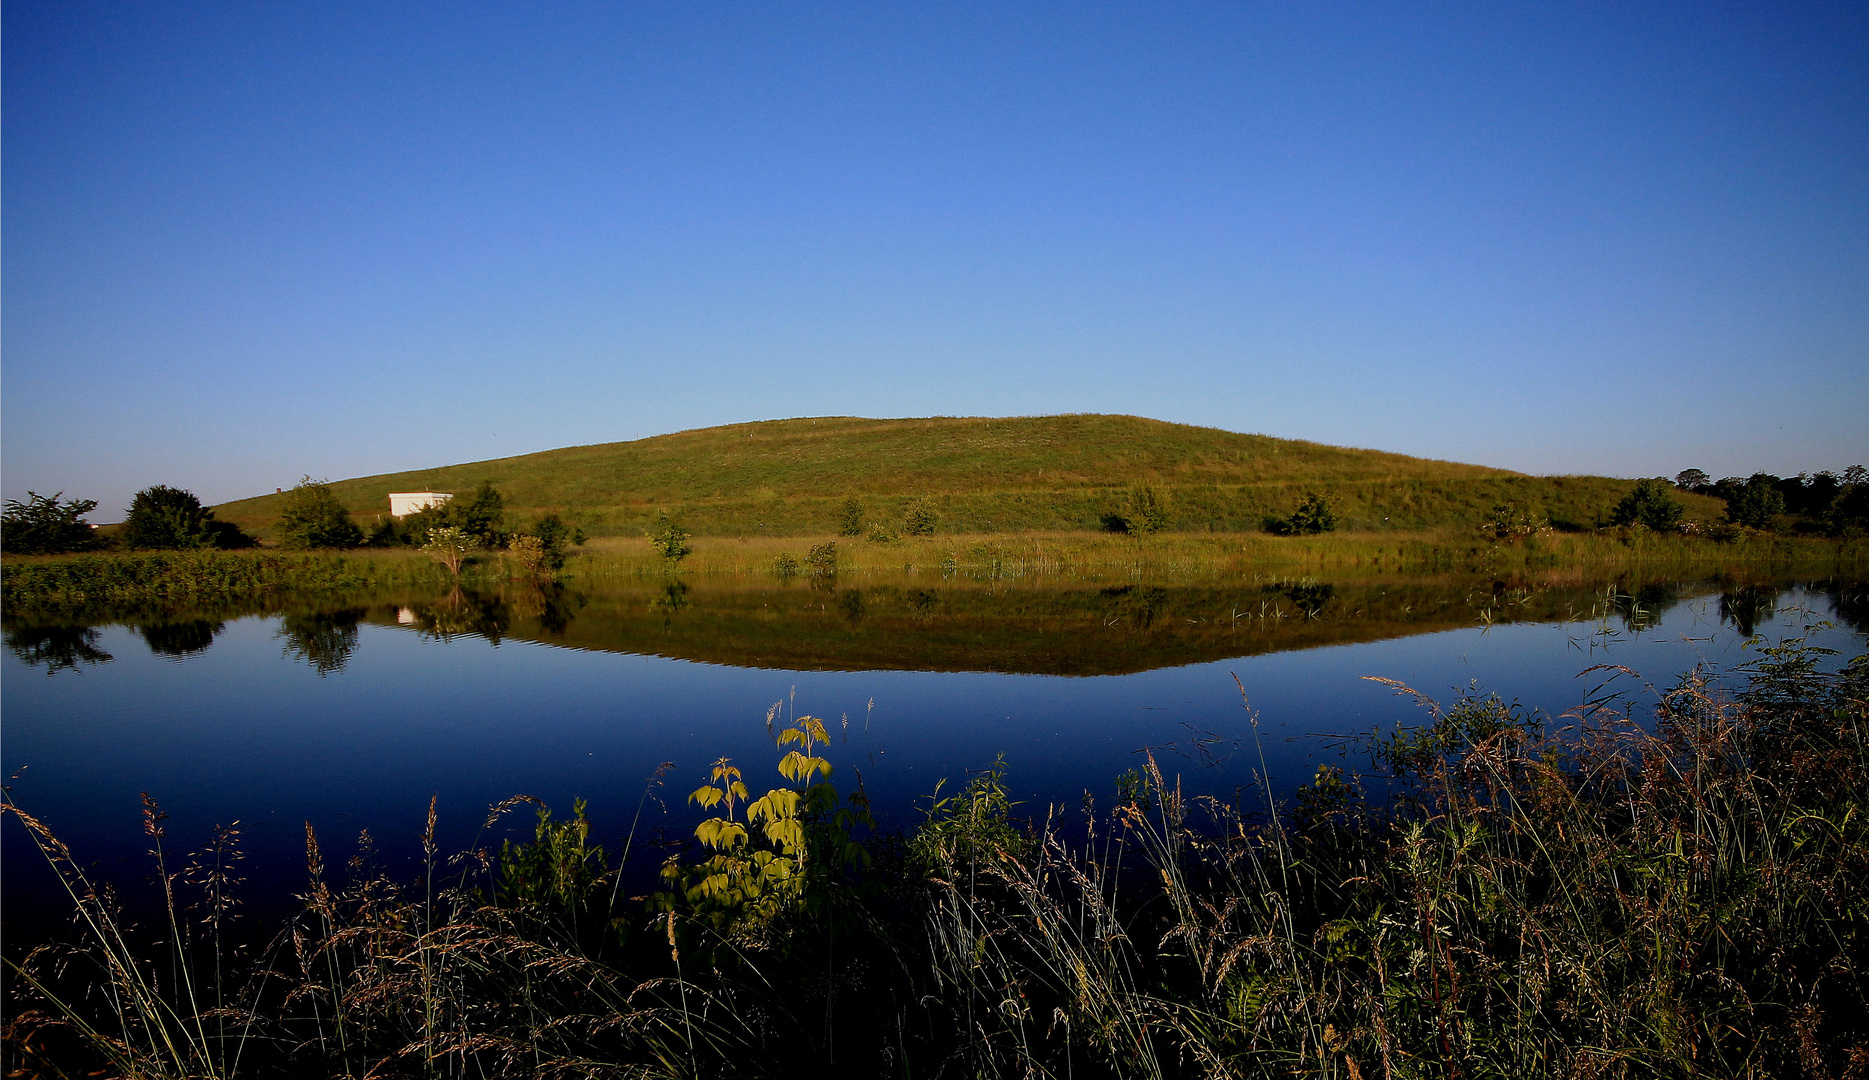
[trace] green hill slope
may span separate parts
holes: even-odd
[[[948,418],[885,420],[839,417],[748,423],[337,482],[333,490],[363,524],[386,512],[389,491],[435,490],[465,493],[486,478],[503,492],[509,511],[522,516],[550,509],[568,513],[595,535],[637,535],[662,512],[677,516],[699,535],[798,535],[831,533],[843,500],[857,494],[870,521],[897,524],[911,499],[926,495],[940,508],[943,532],[1096,529],[1132,486],[1150,484],[1170,492],[1172,530],[1257,531],[1268,514],[1287,514],[1309,490],[1325,494],[1344,529],[1413,529],[1476,524],[1499,502],[1511,502],[1558,520],[1589,524],[1623,495],[1631,482],[1595,477],[1534,477],[1502,470],[1121,416],[1069,415],[1010,419]],[[264,534],[279,511],[279,495],[223,503],[217,514]],[[1708,516],[1717,503],[1686,497],[1694,516]]]

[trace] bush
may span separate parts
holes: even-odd
[[[1669,481],[1658,479],[1642,479],[1613,509],[1611,523],[1618,526],[1639,525],[1656,532],[1671,532],[1677,530],[1684,515],[1683,507],[1669,494]]]
[[[1104,526],[1110,531],[1138,534],[1153,534],[1165,528],[1168,522],[1169,502],[1167,493],[1147,485],[1128,490],[1121,513],[1104,516]]]
[[[345,548],[359,545],[363,533],[331,490],[327,482],[314,481],[308,474],[287,494],[278,524],[282,545],[291,549]]]
[[[929,536],[934,534],[939,523],[939,514],[930,501],[925,497],[914,500],[909,506],[905,515],[903,531],[908,535]]]
[[[1743,483],[1730,486],[1726,518],[1731,523],[1757,529],[1769,529],[1775,518],[1786,511],[1784,495],[1775,486],[1774,479],[1767,474],[1754,474]]]
[[[1293,513],[1286,518],[1268,517],[1265,521],[1266,531],[1281,535],[1318,534],[1336,529],[1335,517],[1326,501],[1318,493],[1307,493],[1305,499]]]
[[[138,492],[134,498],[120,534],[123,543],[132,550],[166,550],[204,548],[236,549],[255,546],[255,540],[230,522],[217,521],[213,511],[204,507],[192,492],[163,485],[157,485]]]
[[[693,550],[689,542],[690,534],[682,525],[672,520],[666,515],[661,515],[658,521],[658,526],[655,532],[646,534],[653,547],[671,564],[677,563]]]
[[[838,523],[838,536],[854,537],[864,534],[864,507],[862,502],[857,496],[853,495],[844,501],[840,509]]]
[[[799,561],[790,552],[782,552],[774,560],[772,569],[774,574],[784,582],[800,573]]]
[[[811,547],[806,559],[812,577],[828,578],[835,577],[837,573],[837,554],[835,542],[829,542]]]
[[[517,550],[513,546],[523,540],[535,542],[539,550],[537,566],[530,569],[557,571],[563,569],[567,558],[566,546],[581,546],[587,539],[584,529],[566,523],[558,513],[547,513],[510,537],[508,550],[531,552],[532,543],[522,544]]]
[[[0,550],[13,554],[57,554],[89,550],[102,546],[85,516],[96,507],[95,501],[75,499],[61,503],[62,491],[47,498],[29,490],[27,503],[7,499],[0,517]]]
[[[503,497],[494,487],[491,480],[483,479],[471,497],[465,500],[451,500],[439,508],[444,514],[446,523],[460,528],[475,540],[481,547],[490,549],[500,547],[505,539],[502,530],[504,522]]]

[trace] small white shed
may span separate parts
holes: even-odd
[[[394,517],[399,517],[448,502],[453,497],[451,493],[426,491],[416,492],[390,493],[388,497],[390,502],[390,514]]]

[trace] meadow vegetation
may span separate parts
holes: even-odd
[[[982,772],[933,791],[918,829],[879,836],[869,827],[863,788],[840,773],[822,720],[769,713],[777,766],[717,761],[679,812],[691,839],[650,853],[634,829],[613,852],[592,841],[582,804],[564,819],[524,797],[490,808],[486,830],[523,805],[537,811],[529,841],[442,854],[431,803],[420,876],[400,881],[373,868],[366,837],[347,867],[308,826],[302,904],[282,926],[253,927],[240,916],[238,828],[178,847],[153,800],[144,813],[159,897],[151,925],[128,926],[105,884],[27,808],[5,805],[64,882],[75,916],[73,941],[39,947],[8,967],[7,1069],[142,1076],[943,1076],[1639,1077],[1856,1075],[1869,1057],[1869,908],[1857,883],[1869,862],[1869,657],[1846,664],[1791,639],[1737,673],[1687,672],[1641,714],[1612,698],[1555,721],[1477,691],[1346,746],[1360,772],[1327,767],[1285,801],[1266,788],[1232,803],[1184,797],[1153,755],[1072,806],[1017,806],[986,746]],[[670,778],[650,777],[643,803]]]
[[[362,522],[384,518],[388,492],[406,490],[470,491],[488,479],[504,494],[509,512],[561,514],[595,536],[641,536],[663,515],[680,520],[697,536],[864,535],[877,525],[914,535],[922,512],[934,513],[942,533],[1096,530],[1111,515],[1125,515],[1132,490],[1158,492],[1168,510],[1161,531],[1258,532],[1267,517],[1288,518],[1311,493],[1329,502],[1342,529],[1376,531],[1477,527],[1500,502],[1526,507],[1567,529],[1600,525],[1633,482],[1599,477],[1534,477],[1502,470],[1118,416],[1081,415],[1004,419],[954,418],[887,420],[820,418],[741,424],[469,464],[335,482],[330,491]],[[268,536],[284,496],[270,495],[217,506],[221,517]],[[1680,499],[1694,520],[1714,521],[1725,511],[1719,498],[1682,491]]]

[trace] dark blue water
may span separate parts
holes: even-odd
[[[1579,674],[1605,662],[1636,670],[1610,685],[1640,703],[1696,663],[1735,669],[1758,655],[1709,594],[1665,606],[1656,621],[1519,622],[1195,663],[1124,675],[1073,677],[965,672],[768,670],[463,635],[447,639],[366,621],[342,667],[322,673],[283,643],[278,615],[233,619],[191,656],[161,655],[128,626],[98,626],[94,645],[110,658],[50,672],[10,652],[3,660],[4,762],[16,803],[42,818],[104,876],[135,883],[148,875],[138,793],[160,800],[175,849],[199,846],[213,825],[241,821],[252,896],[283,898],[302,883],[303,823],[314,823],[334,864],[348,855],[359,829],[369,828],[393,870],[413,858],[430,797],[437,797],[444,852],[474,844],[489,804],[523,792],[568,813],[574,798],[588,799],[597,833],[615,850],[660,762],[674,763],[643,820],[683,835],[698,817],[683,802],[718,756],[735,758],[751,785],[779,783],[767,710],[824,717],[836,737],[830,755],[845,791],[861,780],[886,828],[912,823],[940,780],[952,785],[1004,754],[1009,785],[1031,814],[1057,803],[1076,810],[1086,791],[1105,802],[1145,747],[1190,791],[1232,799],[1264,766],[1276,791],[1310,779],[1319,763],[1339,761],[1337,738],[1419,718],[1418,706],[1362,676],[1394,678],[1444,700],[1474,684],[1557,716],[1602,693],[1607,673]],[[1772,642],[1799,635],[1848,656],[1863,650],[1863,636],[1845,625],[1820,625],[1833,615],[1825,595],[1788,588],[1756,631]],[[4,830],[6,919],[16,925],[45,911],[51,882],[16,821]]]

